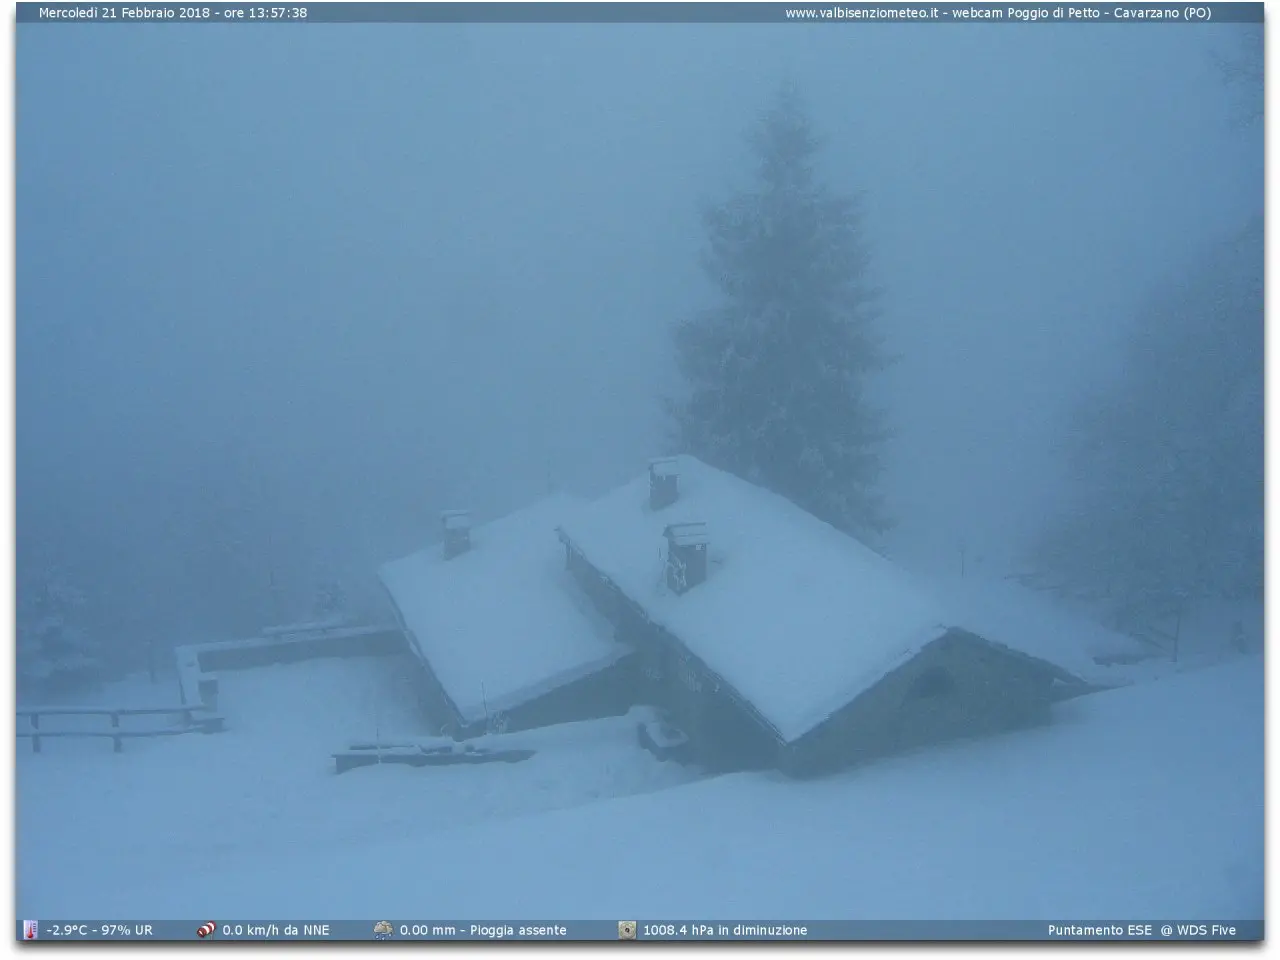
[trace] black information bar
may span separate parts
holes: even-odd
[[[356,3],[340,2],[263,4],[245,3],[41,3],[24,0],[16,5],[18,23],[375,23],[804,23],[1096,23],[1263,23],[1264,3],[1023,3],[870,3],[684,2],[522,2]]]
[[[212,940],[259,941],[331,940],[336,941],[411,940],[459,942],[503,940],[546,941],[658,940],[667,941],[1179,941],[1262,941],[1264,921],[1226,921],[1132,920],[1124,917],[1034,922],[976,921],[649,921],[643,920],[507,923],[393,919],[342,922],[213,920],[128,922],[24,921],[18,925],[18,940],[49,942],[100,940],[125,941],[191,941]]]

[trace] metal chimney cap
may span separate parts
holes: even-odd
[[[664,535],[671,544],[682,546],[706,545],[710,541],[706,522],[690,522],[670,523],[664,530]]]
[[[471,525],[471,518],[469,510],[447,510],[441,512],[441,522],[445,529],[450,530],[470,529]]]
[[[675,456],[669,456],[650,459],[649,464],[649,468],[651,473],[658,476],[671,476],[678,475],[679,458]]]

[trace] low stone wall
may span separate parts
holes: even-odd
[[[215,671],[245,669],[322,658],[393,655],[406,652],[406,640],[397,626],[379,625],[326,630],[294,635],[275,636],[183,646],[175,649],[180,695],[184,704],[200,704],[216,710],[218,697],[218,677]]]

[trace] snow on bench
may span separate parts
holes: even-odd
[[[334,754],[336,773],[340,774],[354,768],[389,763],[417,766],[430,766],[502,762],[511,763],[523,761],[535,755],[536,751],[528,748],[509,747],[505,749],[486,749],[467,743],[436,739],[414,743],[382,744],[357,744]]]

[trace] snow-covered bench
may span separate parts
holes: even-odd
[[[429,766],[502,762],[512,763],[530,759],[536,751],[527,747],[485,748],[471,744],[436,738],[417,742],[378,744],[358,743],[334,754],[336,773],[342,773],[354,768],[389,763],[417,766]]]

